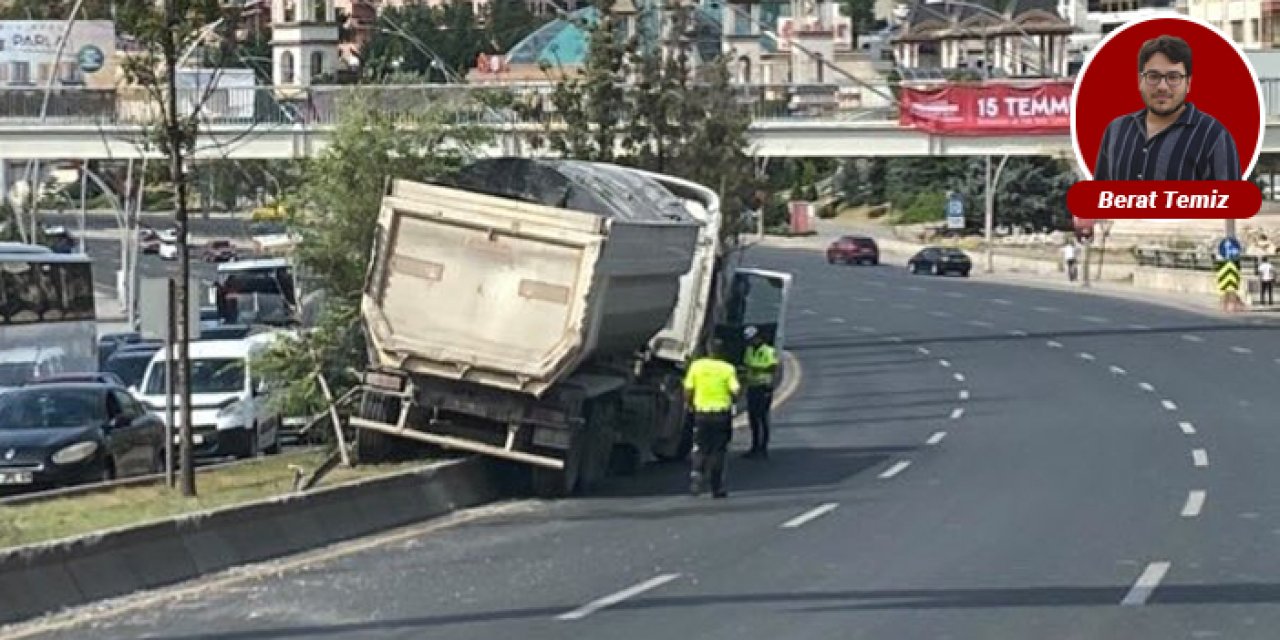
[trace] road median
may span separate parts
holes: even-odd
[[[506,465],[479,456],[430,463],[382,476],[358,479],[304,493],[293,493],[60,539],[0,550],[0,623],[11,623],[74,606],[173,584],[236,566],[263,561],[445,515],[459,509],[481,505],[503,497]]]

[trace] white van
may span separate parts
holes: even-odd
[[[270,334],[262,334],[239,340],[194,341],[189,344],[192,387],[192,420],[194,453],[197,457],[222,456],[252,457],[261,452],[274,453],[279,452],[281,416],[272,409],[268,389],[261,379],[253,374],[252,359],[268,347],[276,337]],[[152,358],[136,396],[152,412],[165,419],[165,353],[162,349]],[[175,425],[181,425],[175,409]],[[174,406],[179,403],[175,390]]]

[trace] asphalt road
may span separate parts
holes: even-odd
[[[307,564],[229,578],[196,591],[107,607],[46,638],[700,638],[731,640],[790,638],[1110,639],[1273,638],[1280,619],[1280,466],[1279,348],[1270,326],[1228,321],[1123,300],[955,278],[911,277],[900,266],[830,267],[815,252],[756,251],[759,263],[798,274],[791,307],[789,347],[804,366],[800,391],[775,416],[773,456],[767,463],[732,459],[728,501],[688,497],[682,467],[651,467],[637,477],[613,480],[595,497],[554,502],[522,501],[486,508],[449,526],[434,526],[330,551]]]

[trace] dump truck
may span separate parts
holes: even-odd
[[[682,387],[683,369],[713,334],[740,348],[742,327],[754,323],[781,349],[789,274],[736,267],[741,252],[722,243],[719,198],[713,190],[682,179],[609,164],[566,160],[495,158],[471,163],[448,183],[432,184],[392,179],[381,205],[361,309],[369,355],[356,412],[348,423],[355,428],[356,454],[365,461],[385,458],[407,440],[515,461],[531,468],[533,488],[541,495],[558,496],[589,489],[610,472],[629,474],[651,459],[675,460],[687,457],[693,439]]]

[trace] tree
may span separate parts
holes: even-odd
[[[355,382],[347,373],[362,366],[366,359],[358,309],[387,177],[421,181],[448,178],[481,145],[492,141],[492,132],[485,128],[455,124],[454,113],[465,105],[443,98],[388,111],[386,102],[366,91],[346,93],[339,99],[341,118],[324,153],[306,164],[302,184],[288,206],[291,225],[302,237],[295,257],[300,268],[317,287],[325,300],[317,321],[304,338],[283,340],[264,357],[260,365],[263,375],[284,385],[283,408],[292,415],[310,415],[325,407],[314,375],[323,374],[338,395]]]
[[[176,289],[177,337],[175,386],[179,395],[177,419],[182,431],[181,463],[183,496],[195,496],[195,487],[191,437],[191,405],[188,310],[190,302],[190,262],[187,250],[188,229],[186,160],[194,154],[203,106],[216,86],[217,73],[205,89],[179,100],[176,77],[181,58],[187,49],[211,32],[225,40],[231,39],[238,16],[230,10],[225,14],[218,0],[166,0],[161,4],[148,0],[126,0],[115,5],[118,30],[136,39],[140,50],[123,59],[122,67],[126,80],[144,89],[155,112],[159,114],[159,124],[148,128],[149,140],[167,158],[168,177],[176,192],[176,243],[179,248],[178,280]]]
[[[844,0],[841,4],[841,13],[851,19],[854,51],[858,49],[858,39],[860,35],[868,33],[874,29],[876,21],[875,14],[875,0]]]
[[[11,0],[10,2],[0,3],[0,20],[67,20],[76,0]],[[116,3],[111,0],[85,0],[76,19],[81,20],[111,20],[114,16],[114,10]]]
[[[656,34],[642,32],[636,42],[621,42],[612,10],[613,0],[599,0],[596,6],[599,16],[594,25],[583,25],[590,35],[587,61],[574,75],[559,77],[551,99],[564,125],[546,133],[551,148],[563,156],[592,161],[617,162],[679,176],[702,184],[720,192],[725,220],[722,231],[728,238],[737,233],[741,215],[758,187],[746,137],[751,117],[738,101],[727,60],[722,58],[693,69],[687,36],[693,15],[686,9],[670,6],[662,14],[666,37],[659,48]]]

